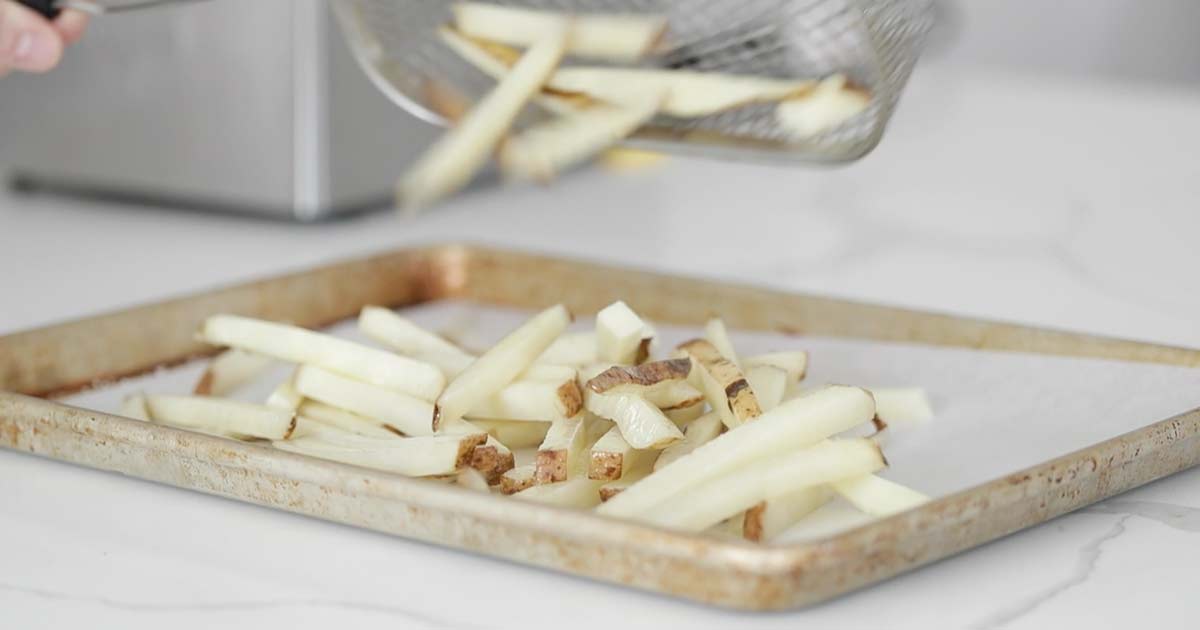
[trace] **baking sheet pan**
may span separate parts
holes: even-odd
[[[198,362],[164,369],[47,402],[0,393],[0,445],[357,525],[717,604],[748,609],[784,608],[815,602],[992,539],[1190,465],[1199,458],[1200,374],[1192,351],[928,315],[936,328],[916,313],[601,268],[564,261],[529,266],[539,257],[468,248],[434,248],[373,259],[393,271],[394,287],[364,277],[354,290],[338,289],[339,305],[320,297],[325,284],[380,271],[363,262],[343,264],[346,277],[331,269],[258,284],[275,296],[282,281],[299,304],[287,316],[278,304],[268,305],[275,317],[314,325],[353,314],[362,303],[412,304],[404,312],[434,329],[452,326],[466,345],[484,347],[542,303],[564,299],[581,312],[620,296],[656,320],[667,347],[698,332],[694,325],[716,311],[741,328],[733,338],[743,353],[800,347],[813,353],[809,383],[838,382],[877,386],[921,385],[931,392],[937,419],[924,427],[896,431],[886,449],[892,466],[885,475],[934,495],[936,502],[912,512],[847,531],[824,529],[820,518],[787,534],[771,547],[677,533],[463,491],[457,488],[368,471],[64,407],[60,403],[110,413],[126,391],[187,392],[203,368]],[[10,355],[14,349],[36,347],[77,355],[63,340],[79,339],[51,329],[0,340],[0,383],[35,383],[52,392],[77,386],[80,375],[110,379],[119,374],[105,354],[86,369],[76,366],[44,370],[39,376],[13,370],[31,360]],[[194,318],[225,310],[262,314],[243,288],[224,291],[234,304],[209,296],[172,302],[167,308]],[[146,342],[144,356],[120,356],[127,374],[202,351],[185,336],[173,336],[174,344]],[[155,316],[155,307],[136,313],[65,325],[77,336],[105,322],[121,342],[125,323]],[[822,311],[855,317],[830,322],[790,299],[812,300]],[[535,281],[532,269],[550,271],[536,290],[506,291]],[[242,396],[260,398],[272,384],[268,378]],[[946,342],[983,331],[966,349]],[[574,267],[573,283],[546,284]],[[892,332],[898,320],[920,344]],[[848,328],[875,339],[840,338]],[[332,328],[353,337],[353,327],[342,323]],[[785,312],[761,312],[777,302]]]

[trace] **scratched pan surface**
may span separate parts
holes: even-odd
[[[1200,426],[1200,355],[1194,351],[974,321],[601,267],[481,248],[446,247],[400,252],[0,339],[0,389],[42,394],[72,390],[99,378],[98,387],[45,400],[0,393],[0,445],[51,457],[323,518],[723,606],[757,610],[787,608],[820,601],[976,545],[1198,463]],[[800,347],[813,353],[809,383],[844,382],[874,386],[924,385],[932,395],[937,419],[925,426],[896,432],[886,449],[892,466],[884,475],[930,493],[936,501],[913,512],[859,526],[821,518],[793,529],[772,547],[670,532],[384,474],[108,416],[125,391],[183,392],[192,385],[202,367],[198,361],[112,382],[204,351],[189,336],[206,314],[229,310],[316,325],[351,317],[364,303],[391,303],[432,328],[454,328],[467,345],[485,346],[537,307],[559,299],[585,314],[619,296],[656,321],[667,345],[697,333],[695,325],[716,310],[737,328],[734,340],[745,353]],[[241,395],[255,399],[287,372],[283,369]],[[330,329],[353,337],[352,326],[342,322]]]

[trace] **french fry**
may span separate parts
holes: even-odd
[[[508,447],[518,449],[523,448],[536,447],[543,442],[550,426],[551,422],[538,422],[502,420],[487,420],[471,419],[471,423],[489,434]]]
[[[825,504],[833,495],[827,487],[807,487],[779,496],[771,497],[747,510],[744,517],[742,535],[748,540],[760,542],[768,542]]]
[[[796,140],[807,139],[837,127],[867,109],[871,101],[870,94],[848,87],[845,75],[833,75],[820,81],[814,89],[782,101],[776,106],[775,117],[778,125]]]
[[[432,416],[432,427],[435,432],[440,424],[460,419],[472,408],[482,403],[511,383],[534,362],[565,329],[572,318],[564,306],[557,305],[538,314],[503,339],[477,359],[451,382],[437,399]]]
[[[576,372],[573,368],[557,365],[531,365],[521,376],[522,380],[512,383],[468,413],[473,418],[508,419],[539,421],[552,421],[557,418],[573,416],[582,406],[582,399],[576,380]],[[474,362],[476,357],[437,335],[418,326],[409,320],[388,309],[368,306],[363,309],[359,318],[359,329],[369,337],[405,355],[436,365],[450,378],[454,378]]]
[[[830,440],[792,452],[770,458],[700,484],[675,496],[636,518],[657,525],[688,531],[701,531],[772,496],[786,495],[799,490],[871,473],[884,467],[886,463],[878,446],[868,439]],[[627,495],[633,488],[621,493]]]
[[[835,498],[799,520],[793,526],[776,536],[776,540],[784,544],[791,543],[824,540],[836,534],[847,531],[873,521],[876,517],[865,514],[854,507],[846,501]]]
[[[790,384],[794,385],[804,378],[808,363],[808,353],[801,351],[779,352],[747,357],[743,363],[743,367],[747,369],[762,365],[767,365],[786,370]]]
[[[877,416],[889,425],[919,426],[927,423],[933,419],[933,411],[926,390],[919,388],[870,388],[876,400],[877,410]]]
[[[273,363],[273,359],[262,355],[234,348],[220,353],[212,359],[194,389],[193,394],[200,395],[223,396],[249,383],[269,369]]]
[[[536,468],[535,464],[526,464],[528,465],[518,466],[502,474],[499,484],[501,493],[506,495],[510,495],[526,489],[536,484],[535,476]]]
[[[783,401],[788,385],[789,376],[785,370],[774,366],[766,365],[757,365],[746,369],[745,377],[755,395],[761,409],[765,412],[777,406]]]
[[[311,365],[374,385],[426,400],[434,400],[442,390],[446,381],[439,369],[432,365],[328,335],[289,325],[230,315],[218,315],[207,318],[199,336],[209,344],[238,348],[290,362]]]
[[[741,512],[707,529],[706,533],[718,537],[740,539],[744,538],[744,524],[746,512]]]
[[[556,421],[551,424],[546,436],[537,453],[535,462],[536,468],[535,478],[538,484],[565,481],[573,470],[586,470],[588,435],[587,418],[583,413],[574,417]]]
[[[728,475],[756,461],[816,443],[869,420],[875,415],[874,400],[865,389],[845,386],[829,386],[801,398],[786,402],[754,421],[712,440],[635,484],[601,506],[598,511],[608,516],[634,518],[666,500],[710,480]]]
[[[582,394],[574,377],[562,382],[548,381],[518,381],[508,385],[495,394],[472,407],[465,415],[469,418],[536,421],[550,422],[575,416],[582,410],[583,404]]]
[[[121,416],[136,420],[147,421],[151,421],[144,394],[140,393],[134,393],[125,397],[118,412]]]
[[[712,318],[706,323],[705,330],[705,337],[722,356],[729,360],[741,370],[742,366],[729,335],[724,322],[721,318]]]
[[[408,319],[389,309],[376,306],[366,306],[361,311],[358,320],[358,329],[367,337],[403,355],[437,366],[447,378],[453,378],[463,371],[475,360],[474,356],[434,333],[425,330]]]
[[[663,99],[661,92],[647,94],[616,104],[597,104],[545,121],[505,140],[502,145],[498,159],[501,168],[506,175],[516,179],[548,182],[562,172],[595,156],[604,150],[615,145],[632,134],[655,116]]]
[[[320,402],[310,400],[301,402],[297,409],[298,414],[311,422],[316,422],[346,432],[371,437],[384,438],[401,436],[402,432],[395,428],[381,423],[375,419],[366,417]]]
[[[703,416],[707,407],[704,402],[702,397],[699,402],[690,406],[667,409],[663,410],[664,415],[682,429],[695,420]]]
[[[568,19],[570,28],[567,51],[573,55],[620,62],[635,61],[650,52],[662,38],[667,28],[667,18],[657,15],[625,14],[590,14],[582,13],[567,15],[517,7],[468,2],[452,4],[455,27],[469,36],[485,40],[523,47],[529,46],[546,35],[564,29]]]
[[[325,424],[319,422],[301,415],[296,415],[296,425],[289,440],[294,440],[306,438],[335,438],[346,433],[344,430]],[[392,435],[392,437],[400,437],[398,436]]]
[[[515,467],[515,455],[507,446],[492,436],[485,433],[486,437],[485,443],[475,448],[468,465],[484,475],[490,485],[498,484],[502,474]],[[447,434],[469,435],[484,432],[481,428],[465,420],[459,420],[444,428],[442,433]]]
[[[564,481],[534,485],[511,495],[518,499],[552,505],[585,509],[594,507],[600,503],[599,489],[605,482],[589,479],[585,475]]]
[[[279,449],[338,462],[412,476],[428,476],[453,474],[468,464],[476,446],[482,444],[486,438],[486,434],[417,437],[403,438],[396,437],[379,439],[347,434],[347,436],[326,436],[274,442],[274,446]]]
[[[442,26],[437,31],[440,38],[450,49],[479,70],[496,81],[500,81],[510,72],[512,67],[520,57],[520,52],[505,45],[482,41],[468,37],[450,27]],[[532,101],[547,111],[557,115],[568,115],[592,104],[592,100],[582,95],[559,95],[542,92],[532,96]],[[462,113],[455,120],[461,120]]]
[[[690,453],[719,436],[723,428],[723,424],[719,413],[711,412],[697,418],[684,428],[684,439],[665,448],[654,464],[653,469],[657,471],[678,459]]]
[[[651,388],[672,383],[685,382],[692,368],[691,361],[687,359],[673,359],[646,363],[635,366],[612,366],[586,380],[586,387],[597,393],[637,393],[643,395]]]
[[[409,436],[424,436],[434,434],[429,421],[434,407],[428,402],[395,391],[374,386],[310,365],[300,366],[294,378],[293,388],[307,398],[360,415],[391,427]]]
[[[286,440],[295,428],[295,412],[265,406],[226,399],[201,396],[180,396],[150,395],[145,397],[146,408],[152,421],[156,423],[232,437],[246,436],[275,440]]]
[[[884,517],[911,509],[929,501],[929,497],[905,486],[874,475],[865,475],[860,477],[845,479],[833,484],[833,489],[840,495],[860,510],[873,516]]]
[[[660,453],[653,450],[635,450],[623,437],[618,427],[613,427],[600,438],[591,448],[587,476],[592,479],[603,480],[613,480],[622,479],[624,475],[632,469],[643,468],[650,470],[649,463]]]
[[[691,369],[691,359],[673,359],[669,360],[649,362],[636,366],[613,366],[587,380],[585,386],[596,393],[625,393],[639,395],[661,409],[670,410],[692,407],[704,401],[704,394],[690,385],[686,380]]]
[[[598,361],[596,350],[597,342],[595,332],[564,333],[551,344],[549,348],[537,359],[536,364],[549,364],[579,367],[594,364]]]
[[[600,311],[596,318],[597,354],[600,361],[618,364],[637,364],[648,349],[645,322],[622,301],[617,301]]]
[[[660,449],[683,439],[683,432],[655,406],[645,399],[633,394],[612,393],[603,395],[587,389],[584,396],[586,409],[597,416],[611,420],[616,424],[625,440],[636,449]]]
[[[507,132],[524,106],[541,88],[562,58],[566,44],[569,22],[564,22],[564,27],[547,31],[522,57],[495,87],[451,129],[431,147],[401,179],[397,189],[397,200],[402,207],[413,209],[427,205],[458,190],[469,182]]]
[[[466,468],[459,470],[455,478],[455,484],[469,489],[488,493],[490,489],[489,483],[484,474],[477,470],[472,468]]]
[[[659,452],[652,451],[641,451],[645,455],[640,457],[627,468],[619,479],[605,483],[599,490],[601,502],[607,501],[653,472],[653,464]]]
[[[741,371],[734,363],[724,356],[708,341],[701,339],[696,339],[683,344],[679,347],[691,358],[696,369],[700,370],[706,397],[712,408],[720,413],[726,426],[733,429],[763,414],[754,392]]]
[[[704,116],[754,103],[775,101],[803,95],[814,89],[816,82],[809,80],[785,80],[727,74],[661,69],[576,66],[558,69],[548,81],[548,87],[557,92],[583,94],[602,101],[620,103],[630,99],[631,95],[653,93],[666,90],[666,96],[660,111],[670,115],[687,118]]]
[[[274,389],[264,403],[268,406],[293,411],[297,411],[304,401],[304,397],[292,387],[292,378],[289,378]]]

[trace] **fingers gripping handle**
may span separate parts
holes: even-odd
[[[53,19],[57,17],[61,11],[57,5],[57,0],[17,0],[17,2],[24,5],[48,19]]]

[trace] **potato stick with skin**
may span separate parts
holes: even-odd
[[[667,94],[660,111],[673,116],[688,118],[703,116],[754,103],[777,101],[787,98],[801,96],[814,89],[816,82],[809,80],[785,80],[751,76],[662,69],[573,66],[559,69],[550,78],[546,86],[557,92],[585,95],[603,101],[617,103],[623,102],[633,94],[645,94],[666,90]]]
[[[601,361],[619,364],[635,364],[641,351],[646,328],[645,322],[622,301],[617,301],[600,311],[596,318],[597,354]]]
[[[553,342],[549,348],[536,360],[537,364],[551,364],[578,367],[594,364],[598,361],[596,351],[596,334],[592,332],[578,332],[576,333],[565,333]]]
[[[459,470],[455,478],[456,485],[480,492],[490,492],[490,488],[489,483],[484,474],[479,471],[472,468],[466,468]]]
[[[667,28],[667,20],[665,16],[640,14],[578,13],[568,15],[531,9],[470,2],[452,4],[455,25],[462,33],[484,40],[522,47],[527,47],[549,33],[562,29],[567,19],[571,20],[567,52],[573,55],[626,63],[635,61],[649,53],[663,37]]]
[[[758,365],[747,369],[745,373],[746,379],[755,395],[760,407],[764,412],[774,408],[782,402],[786,393],[789,378],[787,372],[774,366],[766,365]]]
[[[460,419],[474,406],[484,401],[511,383],[534,362],[537,357],[562,333],[570,322],[571,316],[563,305],[556,305],[538,314],[500,341],[481,356],[451,382],[437,399],[432,416],[432,426],[435,432],[440,424]]]
[[[473,419],[469,421],[508,447],[515,449],[537,447],[543,442],[550,426],[551,422],[540,422],[497,420],[481,420]]]
[[[547,182],[555,178],[558,174],[587,160],[627,138],[655,116],[663,99],[661,92],[641,95],[618,104],[597,104],[538,124],[510,137],[503,142],[498,158],[501,169],[508,176],[515,179]]]
[[[656,407],[645,399],[633,394],[600,394],[587,390],[585,394],[585,408],[593,414],[613,421],[619,428],[622,435],[629,444],[638,449],[660,449],[683,439],[683,432]]]
[[[805,140],[837,127],[866,110],[870,105],[871,99],[870,95],[847,86],[846,78],[842,75],[834,75],[822,80],[812,91],[782,101],[776,107],[775,118],[779,126],[795,140]]]
[[[911,509],[929,501],[928,496],[902,485],[874,475],[865,475],[855,478],[847,479],[833,484],[833,489],[845,499],[862,511],[873,516],[884,517]]]
[[[706,396],[710,405],[721,414],[726,426],[733,429],[760,416],[762,411],[754,392],[741,371],[732,361],[720,354],[710,342],[700,339],[696,339],[683,344],[679,347],[693,360],[694,370],[700,370]]]
[[[508,74],[451,129],[430,148],[402,178],[397,188],[397,199],[402,207],[413,209],[425,206],[456,191],[469,182],[508,131],[526,103],[538,93],[561,59],[565,48],[569,22],[562,29],[548,32],[525,53]]]
[[[725,476],[756,461],[811,445],[869,420],[875,415],[874,401],[866,389],[844,386],[829,386],[804,397],[786,402],[753,422],[726,433],[660,469],[604,504],[599,510],[603,514],[616,517],[635,517],[664,501],[712,479]]]
[[[653,460],[660,452],[653,450],[635,450],[621,435],[619,427],[614,427],[607,432],[592,446],[589,458],[588,477],[592,479],[607,480],[621,479],[629,470],[641,467],[649,469],[650,465],[643,465]]]
[[[453,474],[467,464],[475,447],[485,440],[484,434],[471,435],[437,436],[379,439],[351,436],[356,439],[311,438],[274,442],[275,447],[286,451],[368,468],[412,476],[425,476]]]
[[[789,384],[794,385],[804,378],[808,363],[808,353],[801,351],[778,352],[748,357],[743,360],[743,367],[747,369],[762,365],[768,365],[785,370],[788,374]]]
[[[766,459],[688,489],[635,518],[649,523],[686,531],[701,531],[755,505],[771,496],[777,496],[873,472],[884,467],[886,463],[878,446],[868,439],[830,440],[792,452]]]
[[[572,379],[563,382],[547,381],[519,381],[508,385],[495,394],[472,407],[466,414],[468,418],[477,418],[501,420],[517,420],[550,422],[575,416],[583,409],[583,397],[576,381]]]
[[[295,427],[295,413],[262,405],[212,397],[151,395],[144,398],[151,420],[156,423],[228,436],[246,436],[276,440],[288,439]]]
[[[453,435],[469,435],[481,433],[487,435],[485,443],[476,447],[469,462],[469,466],[481,472],[488,480],[493,485],[498,483],[501,475],[515,466],[515,455],[510,448],[488,433],[482,428],[469,421],[461,419],[442,427],[440,434]]]
[[[401,393],[357,381],[311,365],[304,365],[297,371],[293,384],[297,392],[310,399],[357,414],[394,428],[407,435],[414,436],[430,435],[434,433],[428,422],[433,408],[430,403]]]
[[[235,347],[295,363],[311,365],[383,388],[431,401],[438,396],[445,384],[445,378],[436,366],[325,334],[289,325],[230,315],[215,315],[206,320],[199,336],[210,344]]]
[[[706,323],[705,330],[705,337],[717,350],[721,355],[728,359],[741,370],[743,368],[730,338],[724,322],[721,318],[712,318]]]
[[[118,412],[121,416],[135,420],[146,421],[151,421],[144,394],[140,393],[134,393],[125,397]]]
[[[919,426],[927,423],[933,419],[933,411],[927,394],[923,388],[870,388],[876,400],[877,408],[877,416],[890,426]]]
[[[658,458],[654,465],[654,470],[658,470],[693,451],[716,438],[720,435],[724,425],[719,414],[714,411],[701,416],[687,425],[684,430],[684,439],[665,448]]]
[[[585,476],[579,476],[565,481],[535,485],[511,495],[518,499],[552,505],[585,509],[594,507],[600,503],[599,489],[606,482],[589,479]]]
[[[691,361],[687,359],[671,359],[673,360],[656,361],[634,366],[613,366],[588,379],[585,386],[598,393],[606,393],[610,391],[628,391],[641,394],[651,388],[672,383],[685,382],[692,368]]]
[[[369,338],[403,355],[435,365],[445,374],[447,378],[452,378],[464,370],[475,360],[474,356],[434,333],[427,331],[406,318],[389,309],[376,306],[366,306],[361,311],[358,320],[358,329]]]
[[[702,400],[698,403],[686,407],[663,410],[664,415],[683,430],[687,425],[703,416],[707,407]]]
[[[506,495],[510,495],[519,492],[536,484],[535,474],[536,468],[534,464],[526,464],[528,465],[518,466],[502,474],[499,484],[501,493]]]
[[[466,36],[450,27],[442,26],[437,31],[440,38],[449,48],[470,64],[494,80],[500,81],[507,75],[520,56],[519,51],[500,44],[480,41]],[[546,111],[558,115],[567,115],[592,104],[592,100],[582,95],[556,95],[543,92],[535,95],[531,100]],[[458,122],[462,117],[461,113],[453,121]]]
[[[601,501],[607,501],[653,472],[653,465],[657,452],[643,452],[645,456],[641,457],[628,468],[619,479],[611,481],[600,487],[599,492]]]
[[[538,483],[550,483],[566,480],[573,470],[586,470],[588,439],[587,418],[583,413],[574,417],[556,421],[551,424],[546,436],[536,455],[536,471],[535,478]]]
[[[320,423],[347,432],[370,437],[384,438],[400,436],[402,432],[395,428],[382,423],[377,420],[359,415],[321,402],[306,400],[301,403],[297,409],[298,413],[310,421]]]
[[[809,487],[779,496],[771,497],[746,511],[743,521],[743,536],[749,541],[768,542],[825,504],[832,496],[832,492],[826,487]]]
[[[270,357],[234,348],[220,353],[212,359],[194,389],[193,394],[200,395],[224,396],[251,382],[268,370],[274,362]]]
[[[635,366],[613,366],[586,380],[584,386],[597,393],[625,393],[639,395],[661,409],[674,409],[690,407],[704,400],[704,394],[690,385],[686,380],[692,368],[691,359],[673,359],[662,361],[654,361]],[[588,369],[588,375],[595,370]]]

